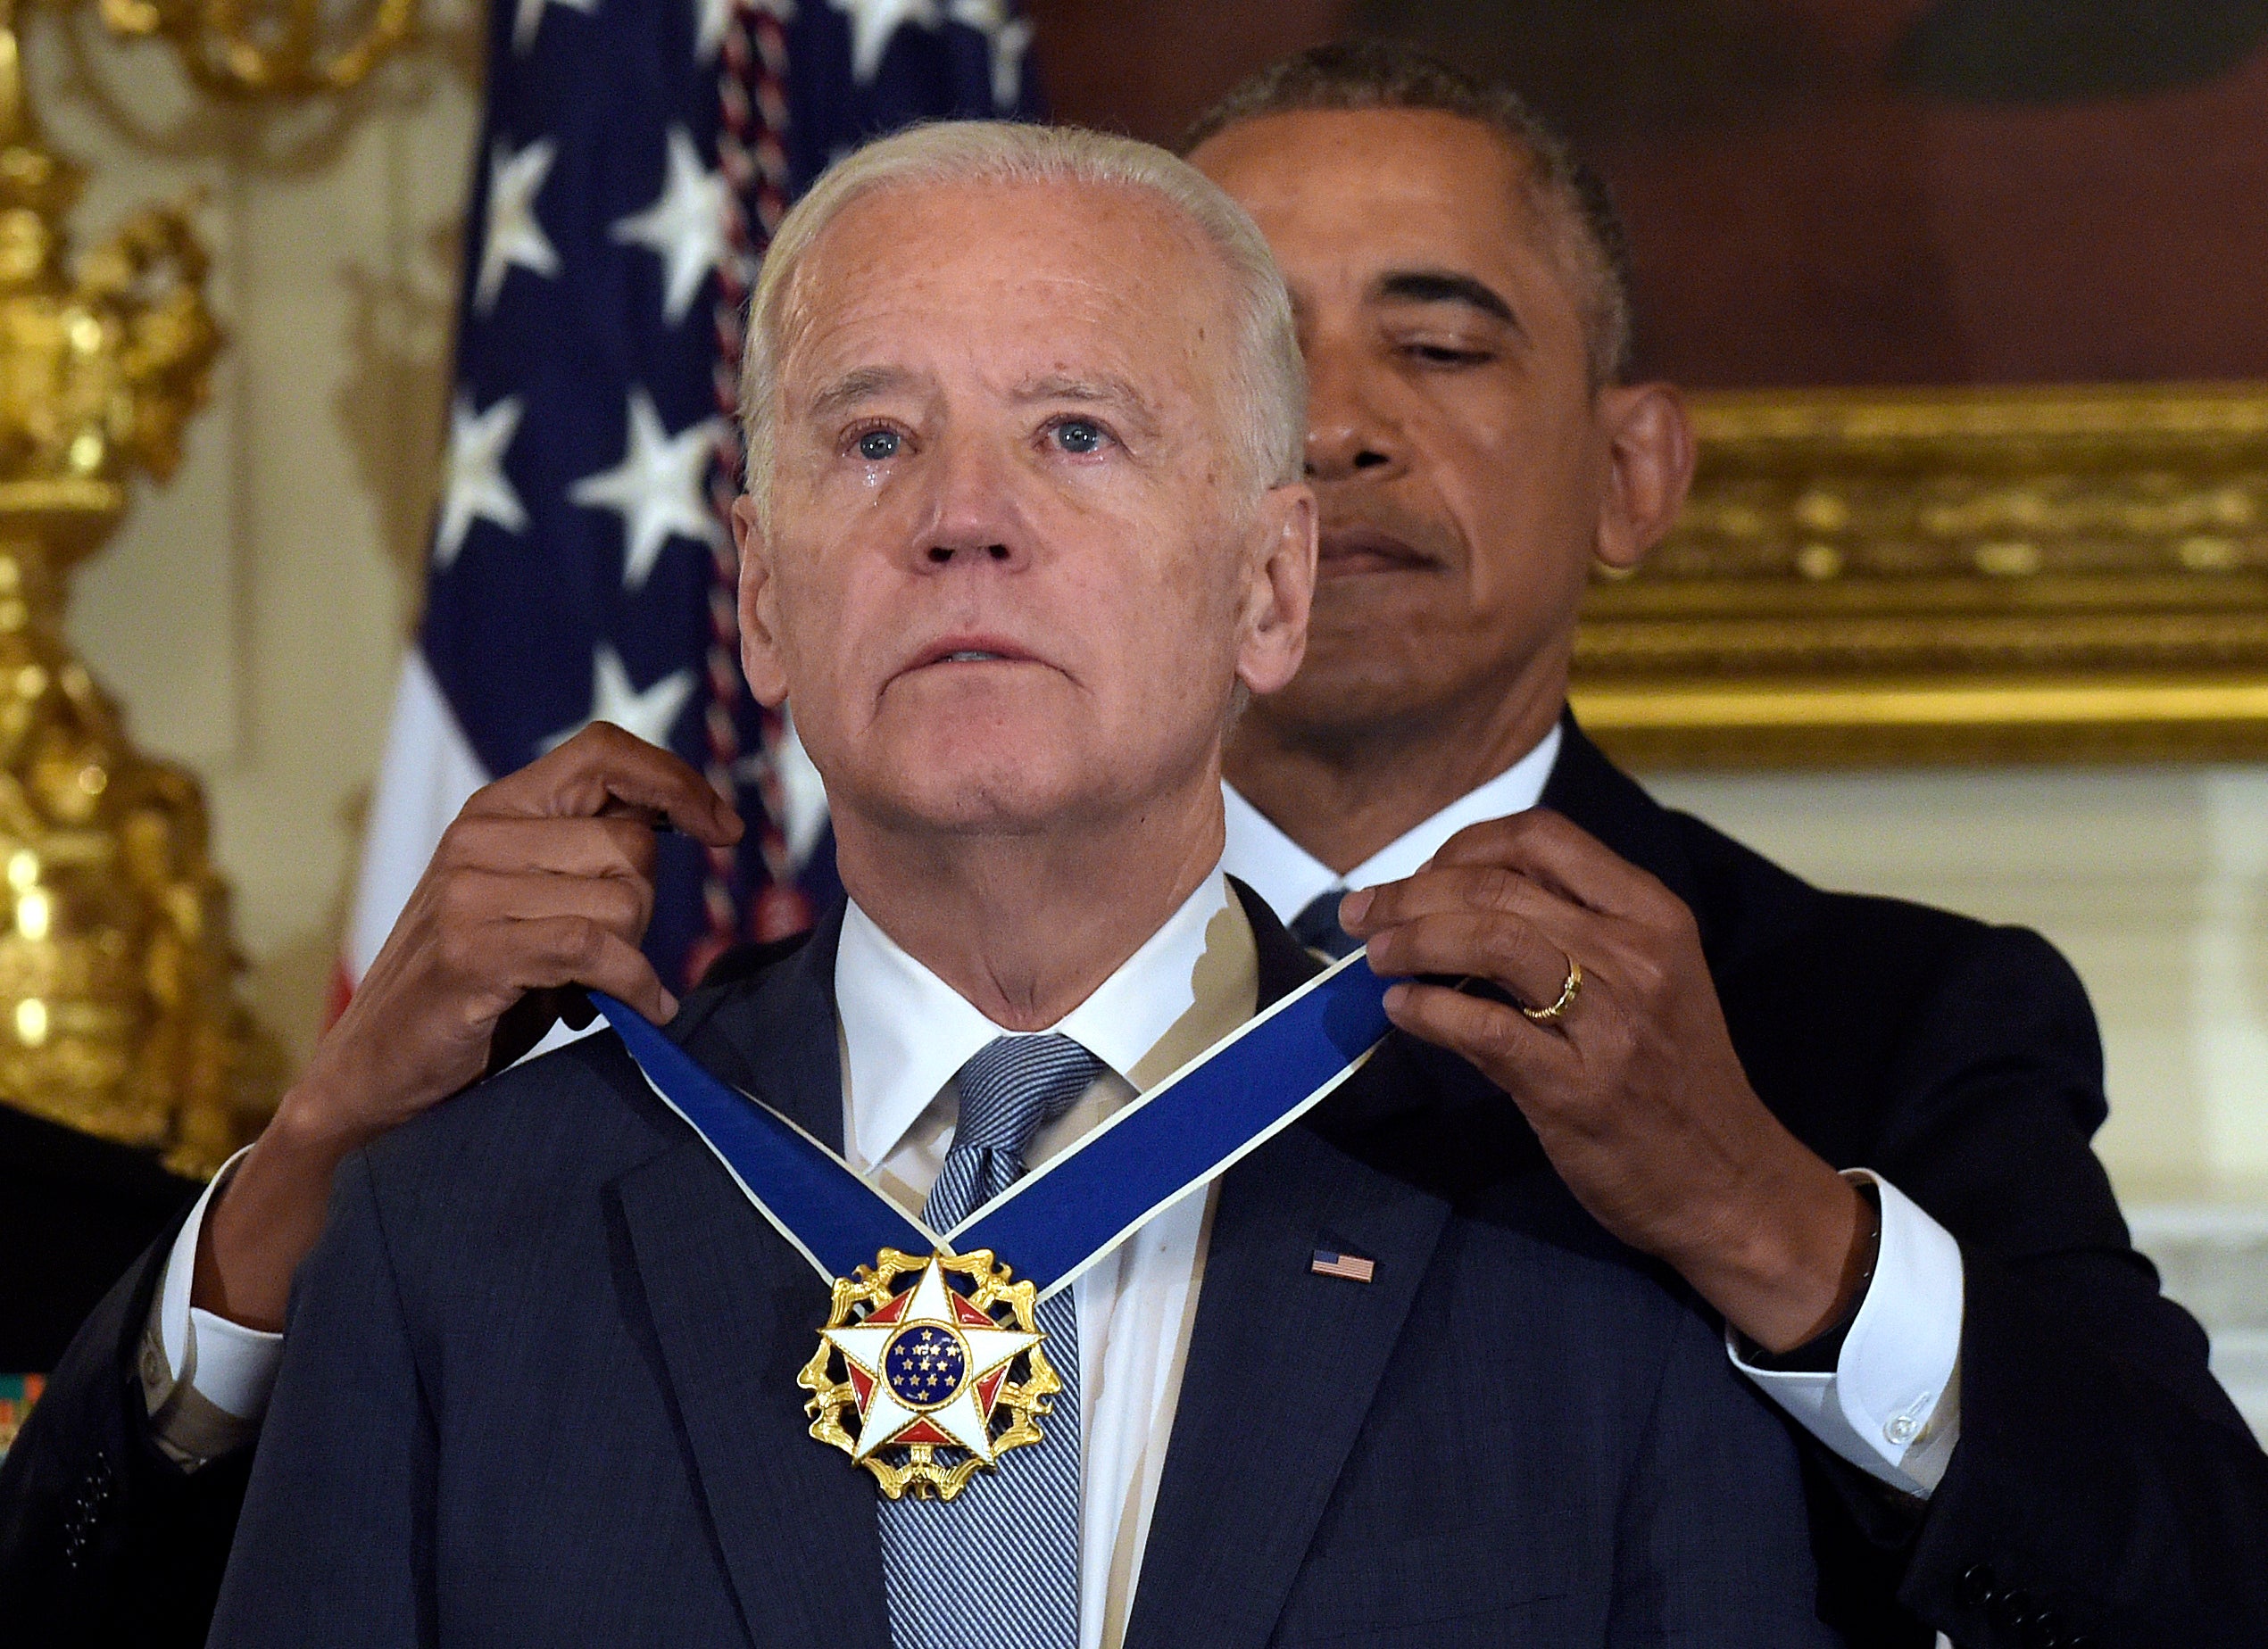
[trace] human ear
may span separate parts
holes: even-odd
[[[787,696],[786,676],[778,641],[777,592],[768,559],[769,546],[752,497],[744,494],[732,506],[732,527],[738,553],[737,612],[741,639],[741,661],[752,696],[767,708],[777,708]]]
[[[1595,553],[1608,567],[1624,571],[1634,569],[1669,531],[1690,490],[1698,453],[1691,419],[1677,390],[1665,383],[1611,386],[1599,394],[1599,415],[1608,444],[1608,480],[1594,543]]]
[[[1255,532],[1256,554],[1249,570],[1237,665],[1238,678],[1255,694],[1267,694],[1289,684],[1302,660],[1317,575],[1318,535],[1317,504],[1312,489],[1302,481],[1273,487],[1261,497]]]

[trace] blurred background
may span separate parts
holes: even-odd
[[[1030,0],[1030,63],[1053,114],[1165,140],[1235,79],[1277,54],[1354,30],[1395,33],[1509,80],[1569,129],[1614,186],[1635,241],[1641,369],[1705,390],[2268,381],[2268,0],[1126,0],[1109,8]],[[49,145],[87,169],[72,221],[87,244],[145,203],[202,191],[193,219],[212,253],[207,294],[228,338],[170,483],[137,482],[116,536],[73,576],[67,634],[145,750],[182,765],[204,784],[213,863],[231,891],[241,999],[287,1076],[318,1036],[345,953],[361,849],[405,648],[419,622],[448,429],[460,257],[481,134],[484,16],[463,0],[429,0],[413,38],[353,92],[290,107],[237,104],[197,93],[169,52],[109,38],[82,8],[23,13],[31,92]],[[2098,1144],[2145,1245],[2215,1331],[2217,1363],[2258,1426],[2268,1427],[2268,763],[2189,758],[2056,764],[2034,749],[2023,761],[1650,769],[1653,788],[1819,883],[1917,899],[2042,930],[2077,964],[2103,1022],[2114,1112]],[[2258,527],[2237,521],[2241,556],[2268,559]]]

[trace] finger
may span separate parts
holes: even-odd
[[[470,871],[553,875],[572,878],[618,878],[651,882],[655,858],[655,837],[651,826],[633,817],[548,818],[493,816],[461,817],[448,827],[434,858],[438,874],[453,875]]]
[[[1517,1101],[1539,1084],[1569,1087],[1580,1073],[1580,1059],[1564,1035],[1529,1021],[1515,1008],[1437,985],[1404,982],[1389,990],[1383,1001],[1390,1021],[1406,1032],[1463,1057]]]
[[[1491,865],[1463,865],[1451,867],[1428,867],[1403,879],[1350,892],[1341,903],[1341,924],[1350,935],[1363,937],[1423,916],[1440,914],[1499,914],[1559,928],[1595,914],[1527,874]]]
[[[607,928],[581,916],[559,916],[500,924],[510,932],[486,936],[503,951],[501,972],[520,992],[576,985],[609,993],[658,1023],[676,1016],[677,999],[666,989],[644,953]]]
[[[1657,879],[1627,861],[1558,813],[1541,808],[1469,826],[1454,835],[1432,858],[1433,868],[1488,865],[1523,874],[1591,910],[1632,918],[1658,920],[1668,907],[1683,907]]]
[[[459,870],[453,873],[444,894],[442,920],[469,927],[561,916],[578,916],[596,923],[634,945],[641,941],[652,916],[653,895],[651,882],[642,878],[611,875],[573,875],[543,872],[504,872]]]
[[[665,816],[677,828],[709,846],[728,846],[738,840],[744,828],[737,814],[705,778],[673,753],[639,739],[610,723],[594,723],[544,756],[480,791],[466,805],[467,814],[552,817],[596,816],[613,802]]]
[[[1383,977],[1411,978],[1422,976],[1480,977],[1491,980],[1526,1006],[1541,1007],[1556,999],[1568,974],[1570,954],[1558,941],[1531,923],[1508,916],[1447,913],[1422,917],[1373,935],[1366,944],[1371,967]]]

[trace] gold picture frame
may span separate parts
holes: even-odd
[[[1586,605],[1571,699],[1587,729],[1625,762],[1657,767],[2268,758],[2268,383],[1718,393],[1693,398],[1702,453],[1693,493],[1675,531],[1636,576],[1599,579]]]

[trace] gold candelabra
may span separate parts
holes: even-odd
[[[170,44],[189,76],[206,89],[231,98],[351,90],[408,37],[417,21],[418,0],[378,0],[374,13],[359,33],[336,43],[325,28],[320,0],[282,0],[269,5],[238,0],[97,0],[101,20],[112,33],[123,37],[161,37]]]
[[[109,539],[126,512],[136,473],[164,481],[179,465],[183,427],[204,401],[222,337],[203,294],[208,257],[184,206],[144,209],[75,264],[68,256],[66,220],[82,184],[79,170],[46,147],[27,100],[18,0],[0,0],[0,1101],[104,1138],[162,1151],[177,1172],[208,1175],[272,1104],[284,1073],[280,1053],[236,999],[227,890],[210,862],[205,803],[194,776],[135,750],[113,703],[71,651],[62,632],[69,572]],[[164,38],[198,84],[235,97],[341,90],[360,81],[413,27],[416,0],[382,0],[361,35],[340,44],[325,27],[320,0],[98,0],[101,19],[114,33]]]

